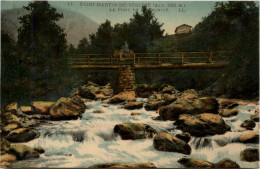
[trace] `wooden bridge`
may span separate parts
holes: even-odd
[[[121,60],[119,57],[112,54],[71,54],[70,59],[72,68],[77,69],[117,69],[126,66],[130,66],[134,69],[194,69],[206,69],[225,68],[228,64],[228,59],[230,55],[230,52],[222,51],[215,52],[181,52],[147,53],[136,53],[129,55]]]

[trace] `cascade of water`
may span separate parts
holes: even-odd
[[[142,114],[138,116],[130,116],[133,111],[122,109],[120,105],[109,105],[101,103],[101,101],[86,102],[87,108],[82,117],[76,120],[64,121],[55,121],[41,125],[37,129],[42,134],[39,138],[31,141],[26,144],[32,147],[36,146],[40,146],[45,149],[45,153],[40,158],[36,159],[22,161],[12,164],[12,167],[26,167],[29,165],[32,167],[87,167],[94,164],[108,162],[152,162],[158,167],[178,168],[183,167],[177,162],[180,158],[188,156],[179,153],[156,151],[153,146],[153,139],[129,140],[121,140],[119,136],[113,132],[114,125],[122,123],[142,123],[149,124],[159,132],[166,132],[174,134],[182,133],[180,130],[176,130],[173,121],[155,121],[150,118],[159,115],[154,111],[146,111],[144,108],[134,111]],[[258,162],[251,163],[240,161],[239,154],[243,149],[257,146],[257,144],[246,144],[238,143],[238,139],[241,134],[251,132],[240,127],[240,124],[254,113],[254,108],[247,106],[239,106],[239,115],[228,118],[224,118],[227,124],[231,126],[232,131],[221,135],[202,137],[193,137],[189,143],[192,149],[191,158],[201,158],[213,162],[217,162],[225,157],[235,161],[242,167],[258,167]],[[93,113],[94,110],[101,110],[105,113]],[[253,131],[258,131],[258,122]]]

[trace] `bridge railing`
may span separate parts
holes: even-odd
[[[214,52],[174,52],[152,53],[136,53],[132,54],[125,58],[121,58],[112,54],[74,54],[70,55],[71,64],[74,65],[86,65],[90,66],[115,65],[151,65],[174,64],[197,63],[206,63],[219,62],[228,61],[228,57],[230,53],[231,52],[221,51],[216,51]]]

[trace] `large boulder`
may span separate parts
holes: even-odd
[[[242,151],[241,150],[240,156],[240,160],[242,161],[246,161],[250,162],[259,161],[259,151],[258,149],[248,148],[246,149]]]
[[[253,130],[253,129],[256,125],[254,121],[250,119],[246,120],[240,125],[240,126],[247,129],[248,130]]]
[[[211,97],[204,97],[202,98],[191,100],[180,98],[176,100],[176,101],[169,105],[160,107],[159,112],[159,113],[163,120],[176,120],[180,114],[197,114],[206,112],[209,113],[213,113],[217,114],[218,112],[218,103],[216,99]]]
[[[250,118],[256,122],[259,122],[259,112],[255,112],[255,114],[253,114]]]
[[[130,102],[126,103],[123,107],[123,108],[128,110],[141,109],[143,106],[143,102]]]
[[[122,124],[117,124],[114,128],[114,132],[119,134],[123,140],[130,140],[128,139],[134,140],[138,139],[153,138],[154,136],[157,132],[155,129],[150,126],[146,124],[138,123],[124,123]]]
[[[27,128],[17,128],[19,129],[15,129],[10,132],[6,137],[7,140],[11,142],[27,142],[39,137],[40,135],[40,133],[38,131]]]
[[[153,93],[153,89],[148,85],[144,84],[139,84],[141,85],[136,85],[135,92],[137,97],[146,98],[150,97]]]
[[[1,154],[4,154],[9,150],[10,146],[10,145],[9,141],[5,140],[7,139],[1,138]]]
[[[202,159],[188,158],[182,158],[178,160],[178,162],[186,167],[191,168],[214,168],[215,165],[213,163],[206,161]]]
[[[56,102],[48,101],[35,101],[31,103],[32,111],[35,115],[36,114],[48,115],[51,108],[55,103]]]
[[[125,91],[127,92],[122,92],[116,95],[114,95],[114,96],[103,101],[104,103],[113,104],[117,104],[125,102],[132,102],[136,101],[135,94],[135,92],[133,91]]]
[[[50,110],[50,114],[52,119],[56,120],[69,119],[75,119],[79,117],[80,115],[80,114],[84,113],[86,106],[83,101],[79,98],[75,96],[71,98],[61,98],[54,104]]]
[[[215,168],[240,168],[240,167],[236,162],[231,160],[227,158],[223,159],[222,160],[215,164]]]
[[[6,126],[4,126],[2,130],[3,134],[7,134],[13,130],[19,127],[20,126],[16,123],[11,123],[7,124]]]
[[[0,156],[1,161],[0,166],[2,168],[8,168],[9,167],[11,162],[14,162],[16,160],[16,156],[9,154],[5,154]]]
[[[191,137],[191,135],[189,133],[185,132],[184,133],[178,134],[177,133],[176,137],[188,143],[190,141]]]
[[[165,103],[165,101],[161,100],[159,101],[150,101],[144,106],[147,111],[151,111],[156,110],[161,106],[163,106]]]
[[[219,115],[208,113],[202,113],[204,114],[192,115],[188,114],[184,114],[180,115],[178,119],[174,124],[177,125],[177,129],[181,129],[183,132],[187,132],[194,136],[198,136],[200,137],[210,135],[220,134],[224,134],[226,132],[231,130],[230,126],[227,125],[223,119]]]
[[[218,113],[223,117],[229,117],[237,115],[239,111],[238,112],[238,107],[237,106],[235,107],[220,109],[222,110]]]
[[[189,155],[191,152],[191,147],[184,141],[174,136],[167,133],[160,133],[155,136],[153,144],[154,148],[160,151],[175,152],[177,152]]]
[[[156,168],[156,167],[153,163],[147,162],[145,163],[111,163],[99,164],[88,167],[89,168]]]
[[[40,154],[44,153],[46,151],[41,147],[33,147],[33,150]]]
[[[30,106],[20,106],[20,108],[19,108],[22,113],[27,114],[32,114],[33,112],[32,111],[32,107]]]
[[[259,133],[258,132],[255,132],[251,133],[243,134],[239,137],[239,141],[243,143],[259,143]]]
[[[14,123],[19,124],[20,120],[21,119],[12,113],[10,112],[2,112],[1,115],[1,120],[2,124],[8,125],[6,124]]]
[[[33,158],[37,158],[39,157],[39,153],[38,153],[31,148],[25,145],[21,144],[11,144],[10,148],[8,152],[11,154],[15,155],[16,156],[18,160],[23,160]]]
[[[16,112],[18,110],[18,106],[17,102],[13,102],[9,104],[4,107],[4,111],[7,112]]]

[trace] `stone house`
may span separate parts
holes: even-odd
[[[179,34],[190,33],[192,30],[192,26],[184,24],[181,25],[177,27],[176,26],[175,33],[175,34]]]

